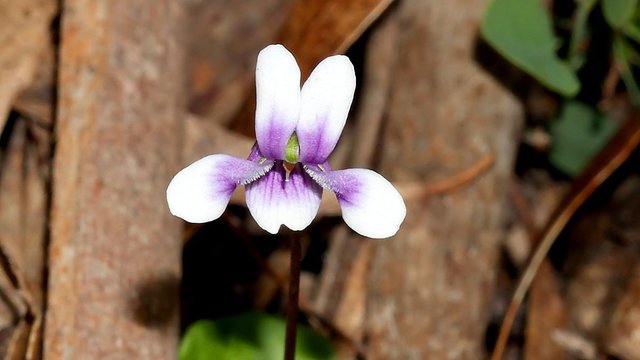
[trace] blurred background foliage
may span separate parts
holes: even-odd
[[[598,153],[615,132],[619,124],[602,110],[617,91],[626,91],[632,104],[640,105],[640,91],[638,85],[640,58],[640,13],[637,0],[592,0],[543,2],[539,0],[493,0],[489,5],[482,23],[482,37],[499,53],[546,88],[558,95],[558,104],[556,111],[547,119],[546,127],[551,137],[551,143],[546,149],[551,164],[568,176],[575,177],[584,169],[594,155]],[[601,64],[610,64],[609,69],[602,69]],[[607,71],[606,75],[593,72]]]

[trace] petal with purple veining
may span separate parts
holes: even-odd
[[[361,235],[373,238],[385,238],[395,235],[404,219],[406,214],[406,208],[402,197],[393,185],[378,173],[368,169],[351,169],[332,171],[323,171],[317,166],[306,165],[304,170],[323,187],[335,193],[340,205],[345,223],[355,231]]]
[[[256,138],[263,155],[271,159],[284,159],[284,153],[287,142],[294,131],[298,121],[300,106],[300,71],[293,55],[281,45],[270,45],[261,51],[258,56],[256,68],[256,105],[255,122]]]
[[[323,163],[334,149],[344,126],[354,95],[356,80],[353,66],[346,56],[339,55],[326,58],[317,66],[303,86],[301,92],[301,99],[300,118],[297,125],[296,130],[300,146],[300,161],[304,163],[315,164]]]
[[[317,213],[320,203],[322,192],[322,188],[303,171],[300,165],[296,165],[289,175],[289,179],[285,181],[286,173],[282,162],[278,161],[266,175],[246,187],[246,202],[251,214],[260,227],[273,234],[277,233],[282,224],[293,230],[302,230],[310,224]]]
[[[219,154],[205,157],[197,161],[180,171],[172,180],[167,189],[167,200],[171,213],[189,222],[196,223],[201,223],[217,219],[224,211],[234,190],[238,185],[250,183],[265,174],[273,165],[273,161],[266,161],[261,164],[256,162],[241,159],[228,155]]]

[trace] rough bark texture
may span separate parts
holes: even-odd
[[[181,247],[180,238],[180,223],[169,214],[165,199],[166,185],[178,169],[182,129],[183,89],[181,56],[178,48],[182,17],[181,3],[167,0],[145,0],[132,2],[123,0],[71,0],[65,2],[61,37],[57,142],[54,166],[48,309],[45,327],[45,353],[47,359],[175,359],[177,339],[177,305]]]
[[[0,249],[3,258],[0,273],[0,335],[0,357],[4,359],[34,359],[33,355],[39,351],[40,341],[40,325],[42,321],[42,313],[45,264],[45,236],[47,225],[47,206],[46,185],[48,181],[48,166],[50,133],[46,130],[33,126],[33,122],[22,118],[16,118],[11,123],[11,137],[6,153],[0,155],[2,166],[0,174]]]
[[[227,124],[243,105],[244,97],[247,92],[252,93],[256,59],[259,51],[273,41],[284,20],[288,16],[292,0],[250,0],[238,1],[216,0],[189,0],[188,13],[189,34],[187,43],[186,72],[189,78],[189,110],[205,121]]]
[[[337,341],[336,351],[339,359],[354,358],[359,351],[359,344],[363,336],[367,296],[367,276],[372,244],[370,240],[349,231],[346,225],[341,225],[331,236],[330,244],[322,272],[318,280],[314,301],[315,310],[329,320],[345,335],[353,341]],[[348,147],[350,151],[347,167],[370,167],[379,142],[379,134],[385,112],[393,69],[392,65],[395,53],[395,43],[398,27],[393,14],[385,14],[376,24],[375,29],[367,40],[364,63],[365,69],[359,83],[366,84],[360,90],[360,95],[354,117],[354,131],[350,132],[346,128],[338,147]],[[330,207],[328,199],[336,199],[332,194],[323,198],[320,214],[340,215],[340,211],[337,203]],[[337,169],[335,159],[332,154],[331,164]],[[350,141],[345,135],[350,135],[354,138]]]
[[[0,129],[4,128],[5,122],[13,101],[18,93],[30,84],[37,72],[40,59],[46,49],[49,39],[48,26],[55,13],[56,7],[56,2],[52,0],[23,0],[19,1],[7,0],[0,0],[0,41],[2,48],[0,55],[0,103]]]
[[[27,202],[22,199],[33,194],[29,193],[25,163],[28,157],[27,150],[27,126],[21,118],[13,124],[11,139],[6,150],[1,154],[2,164],[0,175],[0,228],[0,241],[3,261],[0,273],[0,334],[0,356],[4,357],[9,351],[11,339],[16,333],[17,325],[27,312],[22,297],[32,295],[34,289],[39,290],[38,286],[42,277],[42,262],[31,262],[35,255],[42,254],[42,236],[39,242],[32,242],[27,233],[29,229],[26,225],[31,225],[35,228],[34,224],[27,224],[28,215],[35,215],[29,213]],[[26,283],[25,275],[34,275],[28,277],[30,282]],[[42,230],[45,223],[40,223]],[[5,255],[7,259],[6,264],[4,260]]]
[[[566,307],[561,295],[558,282],[555,276],[553,268],[549,262],[545,261],[541,266],[531,287],[529,298],[529,306],[527,314],[524,356],[524,360],[549,359],[555,359],[560,360],[569,358],[567,353],[555,340],[559,331],[567,328],[567,322]]]
[[[353,43],[388,6],[393,0],[363,0],[359,1],[313,0],[301,0],[295,2],[290,15],[283,27],[281,34],[281,41],[288,49],[294,53],[300,67],[303,79],[306,79],[316,65],[328,55],[345,52]]]
[[[4,159],[0,173],[0,207],[3,211],[0,217],[0,241],[15,271],[20,278],[19,285],[25,287],[23,295],[29,297],[33,307],[39,310],[43,302],[43,289],[45,234],[47,226],[47,204],[46,187],[49,180],[49,167],[50,131],[32,125],[35,123],[22,118],[17,118],[12,126],[10,146],[6,154],[0,155]]]
[[[636,266],[636,268],[631,272],[628,284],[610,319],[606,335],[605,341],[607,349],[613,354],[623,359],[640,359],[640,340],[637,335],[640,328],[640,301],[638,301],[640,294],[640,266]]]
[[[474,59],[478,28],[486,1],[408,0],[400,2],[395,17],[399,27],[390,102],[381,158],[382,173],[395,180],[435,182],[444,180],[464,170],[492,151],[497,155],[491,170],[456,191],[425,199],[407,199],[407,217],[397,236],[386,241],[374,242],[368,290],[367,326],[370,359],[472,359],[484,357],[484,333],[489,314],[488,305],[492,294],[496,264],[506,212],[505,193],[511,172],[516,143],[515,133],[521,122],[520,110],[515,100],[478,66]]]

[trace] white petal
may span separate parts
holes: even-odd
[[[287,142],[294,131],[298,121],[300,105],[300,71],[295,59],[291,53],[281,45],[269,45],[258,54],[256,69],[256,106],[255,123],[256,137],[261,153],[271,159],[284,159],[284,153]]]
[[[315,166],[306,166],[305,169],[309,175],[321,185],[335,193],[338,199],[342,212],[343,219],[353,230],[362,235],[372,238],[386,238],[396,234],[406,215],[406,208],[402,197],[393,185],[378,173],[367,169],[352,169],[324,172]]]
[[[281,225],[286,225],[289,229],[298,231],[306,228],[314,219],[320,205],[322,188],[307,175],[298,164],[290,174],[288,181],[285,181],[285,172],[282,162],[276,162],[272,170],[264,176],[246,187],[246,202],[251,214],[261,228],[273,234],[277,233]]]
[[[301,93],[301,100],[300,118],[296,130],[300,146],[300,161],[309,164],[319,164],[324,163],[335,147],[345,124],[355,91],[356,80],[353,65],[346,56],[339,55],[326,58],[317,66],[303,86]]]
[[[172,180],[167,189],[167,200],[169,208],[172,214],[192,223],[201,223],[211,221],[221,216],[225,209],[233,192],[238,185],[248,183],[257,179],[268,171],[273,165],[273,161],[267,161],[261,164],[247,160],[237,158],[227,155],[211,155],[197,161],[180,171]]]

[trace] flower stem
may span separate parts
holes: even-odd
[[[284,359],[287,360],[294,360],[295,356],[298,311],[299,291],[301,260],[301,250],[300,237],[296,235],[291,235],[291,245],[290,270],[287,311],[287,318]]]

